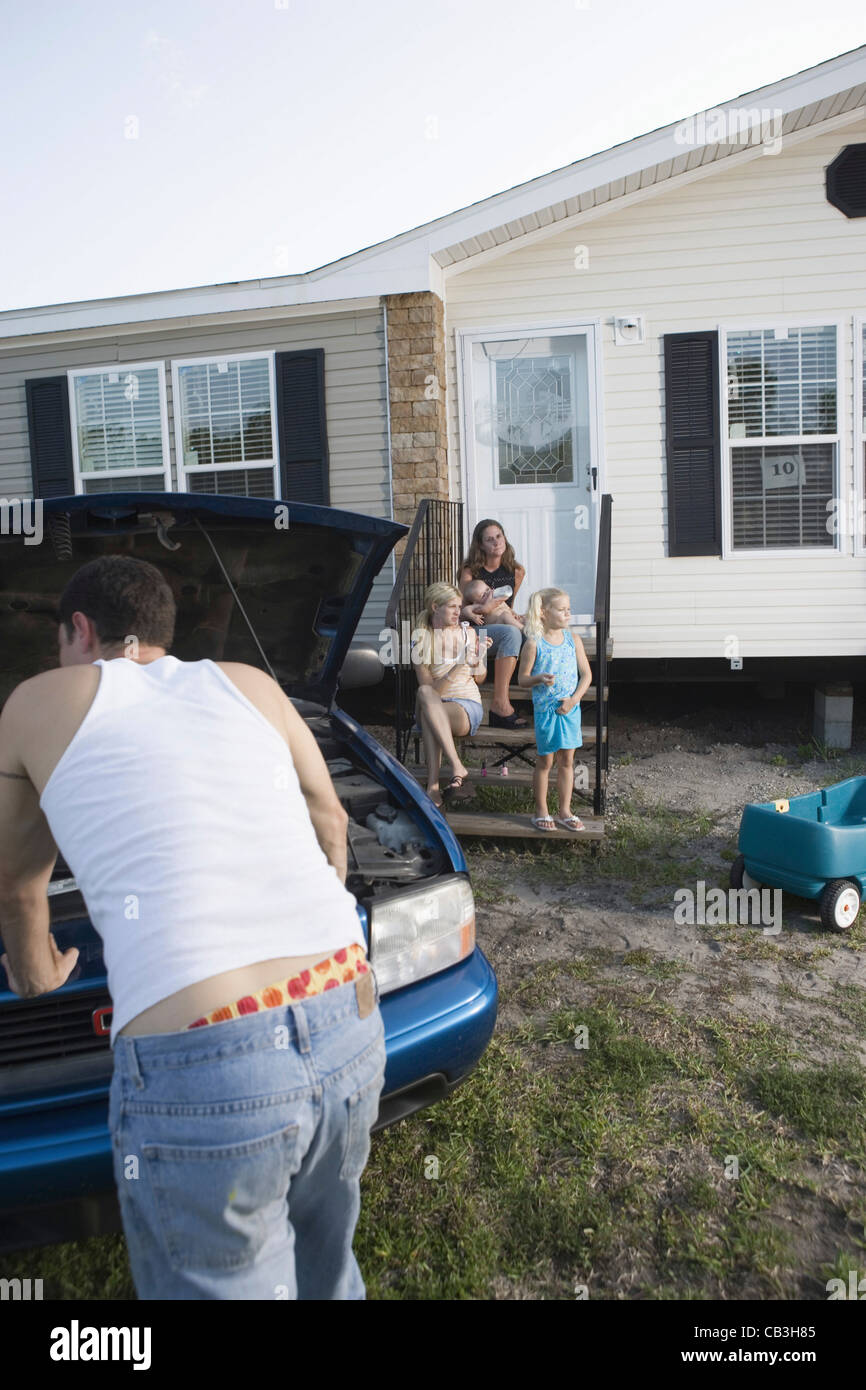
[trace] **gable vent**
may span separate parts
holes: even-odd
[[[829,202],[849,218],[866,217],[866,143],[846,146],[828,167],[826,173],[826,195]]]

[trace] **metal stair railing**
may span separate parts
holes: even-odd
[[[455,586],[464,554],[463,519],[463,503],[426,498],[421,500],[408,535],[386,611],[386,624],[392,635],[392,648],[395,653],[395,738],[397,760],[404,762],[408,749],[414,717],[417,683],[411,659],[410,641],[416,618],[422,607],[424,592],[431,583],[443,581]]]
[[[604,815],[606,800],[606,778],[609,762],[609,727],[605,741],[604,732],[608,722],[608,700],[605,693],[608,681],[607,643],[610,629],[610,588],[612,496],[604,493],[601,500],[594,614],[596,634],[595,682],[596,686],[596,779],[593,804],[595,815]]]

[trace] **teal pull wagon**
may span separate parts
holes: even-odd
[[[822,925],[828,930],[847,931],[856,921],[866,886],[866,777],[854,777],[816,792],[768,803],[750,803],[743,809],[738,844],[740,852],[731,869],[731,885],[736,888],[776,887],[805,898],[818,900]]]

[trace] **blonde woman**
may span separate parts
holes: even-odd
[[[559,588],[548,588],[532,593],[526,617],[526,639],[520,659],[520,684],[532,689],[537,758],[533,777],[536,811],[533,823],[538,830],[553,832],[558,824],[569,831],[578,832],[586,828],[571,810],[574,780],[574,750],[582,745],[580,700],[591,683],[591,670],[581,639],[570,632],[571,615],[569,597]],[[555,757],[557,764],[557,784],[559,811],[556,821],[550,817],[547,803],[549,774]]]
[[[486,677],[486,651],[490,639],[480,640],[478,632],[459,620],[463,601],[459,590],[446,583],[434,583],[425,591],[423,611],[418,616],[412,644],[412,656],[419,684],[416,708],[416,720],[423,739],[427,769],[427,792],[435,804],[441,807],[444,794],[455,800],[467,800],[472,795],[462,788],[469,773],[459,756],[454,739],[476,732],[483,712],[476,684]],[[452,779],[442,794],[439,783],[442,755],[451,765]]]

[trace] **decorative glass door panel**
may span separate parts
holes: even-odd
[[[527,573],[516,607],[524,612],[529,593],[538,588],[557,586],[568,592],[575,621],[591,622],[595,577],[596,500],[598,472],[594,457],[594,365],[589,330],[533,337],[474,340],[467,355],[470,433],[467,463],[470,528],[488,515],[501,523]]]

